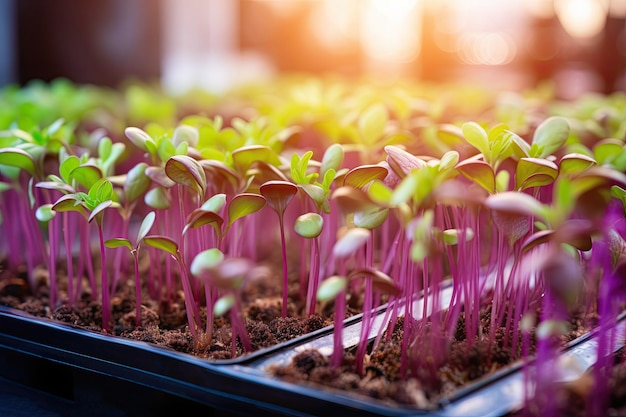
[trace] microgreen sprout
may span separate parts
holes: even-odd
[[[268,181],[260,187],[260,192],[266,200],[268,205],[275,211],[278,216],[279,223],[282,254],[283,282],[283,296],[282,313],[283,317],[287,317],[287,309],[289,285],[286,244],[284,225],[284,214],[287,207],[297,192],[297,188],[293,183],[282,181]]]

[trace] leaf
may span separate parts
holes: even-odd
[[[192,211],[188,217],[184,228],[183,229],[182,234],[184,234],[190,229],[195,229],[205,225],[210,224],[214,229],[218,237],[221,237],[223,221],[222,217],[215,213],[211,211],[207,211],[199,208]]]
[[[596,160],[598,164],[603,165],[607,165],[611,164],[614,159],[622,150],[624,146],[624,142],[613,138],[608,138],[600,141],[595,144],[593,148],[593,153]]]
[[[535,186],[541,186],[551,184],[557,178],[559,171],[557,166],[555,163],[545,159],[537,158],[521,158],[517,164],[516,173],[516,189],[521,190]]]
[[[346,186],[342,186],[334,190],[331,197],[336,202],[340,209],[346,213],[350,213],[365,209],[367,207],[373,204],[367,195],[363,190]]]
[[[113,203],[111,200],[107,200],[100,203],[92,210],[90,215],[88,219],[89,224],[90,223],[95,219],[98,224],[101,225],[102,214],[106,208],[110,207]]]
[[[150,211],[144,218],[139,228],[136,240],[136,244],[139,245],[140,243],[145,237],[149,231],[152,227],[154,223],[156,215],[154,211]]]
[[[103,177],[102,173],[99,168],[93,165],[81,165],[70,171],[70,177],[85,188],[85,189],[90,190],[95,183]]]
[[[568,140],[570,128],[566,118],[555,116],[547,119],[538,126],[533,136],[532,144],[537,145],[540,150],[540,154],[536,155],[531,154],[530,156],[535,157],[544,158],[552,154],[561,148],[561,146]]]
[[[495,174],[492,167],[484,161],[468,159],[457,164],[456,168],[462,175],[476,183],[492,194],[495,192]]]
[[[148,166],[145,171],[146,176],[154,182],[162,187],[167,188],[171,188],[177,184],[166,175],[164,168],[160,167]]]
[[[72,181],[72,177],[71,172],[81,164],[79,158],[73,155],[69,155],[60,165],[59,168],[59,172],[63,181],[67,184],[71,185]]]
[[[226,195],[222,193],[218,194],[215,194],[204,203],[202,205],[200,208],[204,210],[211,211],[215,213],[219,213],[226,203]]]
[[[52,210],[53,205],[51,204],[45,204],[39,207],[38,207],[35,213],[35,216],[39,222],[49,222],[56,215],[56,211]]]
[[[344,177],[343,185],[361,189],[368,185],[371,181],[378,180],[384,180],[388,173],[388,171],[385,167],[378,165],[362,165],[350,170]]]
[[[198,129],[192,126],[186,125],[179,125],[174,131],[172,139],[172,142],[174,146],[178,147],[182,142],[186,142],[190,147],[196,147],[199,141],[199,133]]]
[[[370,207],[360,211],[355,211],[353,219],[355,226],[371,230],[375,229],[382,225],[388,216],[389,210],[388,208]]]
[[[389,145],[384,147],[384,149],[387,154],[386,162],[388,163],[390,168],[401,178],[403,178],[413,170],[425,166],[425,161],[396,146]]]
[[[554,236],[555,232],[554,230],[542,230],[534,233],[525,240],[522,245],[522,252],[525,253],[537,246],[551,241],[552,237]]]
[[[326,198],[326,194],[325,190],[321,187],[317,185],[311,184],[300,184],[298,185],[319,207],[323,204]]]
[[[415,194],[416,190],[419,185],[419,180],[418,176],[413,174],[405,176],[397,187],[393,190],[391,199],[390,200],[390,204],[392,207],[396,207],[404,203],[407,203]]]
[[[348,279],[351,280],[359,277],[363,277],[371,280],[373,289],[381,293],[392,295],[399,295],[401,291],[400,287],[395,283],[391,277],[381,271],[370,268],[362,268],[352,272],[348,275]]]
[[[5,165],[22,169],[29,173],[32,176],[34,176],[36,171],[35,163],[31,155],[23,150],[16,148],[5,148],[0,150],[0,165]]]
[[[88,194],[89,198],[95,202],[100,203],[107,200],[110,200],[113,194],[113,187],[110,181],[105,178],[101,178],[92,185],[89,190]]]
[[[77,194],[68,194],[61,197],[53,204],[52,209],[57,212],[68,212],[72,211],[81,213],[82,215],[86,217],[86,213],[83,206],[80,205],[81,201]]]
[[[570,331],[570,326],[568,322],[563,320],[553,319],[547,319],[538,324],[536,331],[536,335],[539,340],[545,340],[552,337],[558,336],[562,336],[566,334]]]
[[[626,190],[619,186],[615,185],[611,187],[610,192],[611,196],[612,196],[622,202],[623,208],[624,206],[624,212],[626,216]]]
[[[112,142],[110,138],[106,137],[103,137],[98,143],[98,156],[103,160],[107,160],[111,154],[112,146]]]
[[[45,189],[54,190],[58,191],[64,194],[74,193],[76,191],[72,187],[67,184],[61,182],[51,181],[42,181],[35,184],[36,187]],[[6,183],[0,183],[1,185]]]
[[[125,197],[127,202],[132,203],[144,194],[150,186],[151,182],[150,178],[146,174],[146,170],[148,166],[146,163],[139,163],[129,170],[126,176],[123,187]]]
[[[318,237],[321,233],[324,225],[324,221],[323,217],[316,213],[309,212],[299,216],[296,220],[294,226],[294,231],[300,236],[305,238],[310,239]]]
[[[147,192],[144,197],[144,201],[149,207],[160,210],[164,210],[170,207],[170,197],[168,193],[164,188],[160,187],[156,187]]]
[[[592,167],[576,176],[572,181],[576,195],[579,196],[592,189],[608,186],[618,185],[623,188],[626,188],[626,174],[607,167],[599,166],[592,166]]]
[[[496,191],[499,192],[503,192],[509,190],[510,175],[509,171],[505,170],[500,170],[502,171],[499,171],[495,178],[496,182]]]
[[[527,216],[534,216],[543,218],[544,209],[542,204],[532,196],[518,192],[510,191],[491,195],[485,201],[486,206],[492,210],[510,214],[513,214]]]
[[[393,191],[385,185],[383,181],[375,180],[369,185],[367,192],[367,194],[372,201],[378,204],[384,205],[388,205],[391,201],[393,195]]]
[[[528,142],[518,135],[512,132],[508,131],[507,132],[510,136],[510,146],[513,153],[517,158],[528,157],[530,156],[530,151],[531,147]]]
[[[228,227],[230,228],[235,221],[260,210],[265,206],[266,202],[265,198],[257,194],[247,193],[241,193],[234,197],[230,202],[228,206]]]
[[[215,316],[219,317],[225,314],[234,306],[235,302],[235,296],[232,294],[227,294],[218,299],[215,303],[213,307],[213,312]]]
[[[462,232],[462,229],[447,229],[442,232],[442,236],[443,242],[447,245],[457,245],[459,240],[459,236]],[[474,235],[474,231],[470,228],[465,228],[465,241],[467,242],[473,239]]]
[[[209,271],[217,267],[224,259],[224,255],[219,249],[215,248],[211,248],[203,251],[197,254],[194,258],[191,264],[190,268],[191,274],[200,279],[204,272]]]
[[[309,166],[309,162],[313,155],[313,151],[308,151],[300,158],[296,152],[292,156],[290,166],[291,174],[293,179],[296,184],[301,184],[310,183],[316,179],[318,174],[310,173],[312,174],[307,175],[307,170]]]
[[[245,173],[253,162],[258,161],[263,161],[276,166],[280,166],[280,160],[273,150],[266,146],[258,145],[251,145],[249,146],[241,147],[232,152],[233,163],[236,170],[241,173]]]
[[[106,240],[104,243],[106,247],[111,248],[115,248],[124,247],[132,251],[134,249],[131,243],[128,239],[122,238],[111,238],[113,239]]]
[[[183,185],[202,195],[204,195],[206,188],[206,178],[204,170],[196,160],[186,155],[176,155],[167,160],[165,167],[165,172],[168,177],[178,184]]]
[[[213,268],[208,279],[211,284],[219,289],[226,290],[237,290],[241,288],[249,275],[254,269],[254,264],[249,259],[243,258],[228,258],[225,259]]]
[[[46,134],[49,136],[52,136],[59,131],[65,122],[63,118],[56,119],[51,125],[50,124],[46,130]]]
[[[473,122],[469,122],[464,124],[463,124],[461,128],[464,136],[467,142],[475,148],[486,157],[490,155],[490,150],[488,136],[487,132],[477,123]]]
[[[267,204],[281,216],[291,201],[298,191],[298,187],[292,183],[284,181],[269,181],[260,186],[260,192],[263,197],[265,197]]]
[[[321,302],[327,302],[333,300],[347,288],[348,279],[346,277],[338,276],[331,276],[322,281],[318,289],[316,296],[317,300]]]
[[[170,238],[166,236],[156,235],[152,235],[144,237],[143,242],[147,245],[164,251],[169,253],[174,256],[177,256],[178,251],[178,247],[177,243]]]
[[[172,157],[176,155],[176,148],[167,138],[163,138],[158,142],[157,151],[158,156],[161,161],[168,161]]]
[[[339,144],[335,143],[327,147],[321,162],[320,171],[320,175],[323,179],[327,172],[332,169],[336,172],[340,169],[344,159],[344,152],[343,147]]]
[[[364,228],[357,228],[350,228],[341,238],[337,240],[333,247],[333,255],[338,259],[344,258],[353,254],[365,244],[370,237],[371,232]]]
[[[149,154],[154,154],[155,148],[155,143],[153,139],[144,131],[138,128],[134,127],[129,127],[125,129],[125,134],[128,139],[137,147],[142,150],[151,153]],[[150,143],[151,145],[149,148],[146,143]]]
[[[385,131],[388,121],[388,117],[387,110],[383,104],[374,104],[365,109],[358,119],[357,126],[363,144],[368,145],[374,144],[377,140],[381,139]]]
[[[597,163],[594,159],[586,155],[578,153],[570,153],[563,156],[559,163],[559,172],[565,175],[581,173]]]
[[[178,155],[187,155],[189,152],[189,145],[188,143],[183,141],[175,148],[175,154]]]
[[[438,170],[441,171],[452,169],[456,166],[459,160],[460,156],[457,151],[447,151],[442,157],[439,164]]]

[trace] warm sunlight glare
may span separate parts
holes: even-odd
[[[365,52],[370,58],[379,60],[401,62],[407,62],[416,58],[420,49],[420,40],[421,6],[419,0],[397,0],[393,1],[383,0],[363,0],[363,7],[360,25],[360,36],[362,45]]]
[[[514,42],[508,34],[499,32],[492,32],[490,33],[470,33],[461,36],[458,45],[458,52],[461,58],[465,63],[473,65],[504,65],[510,63],[518,52]]]
[[[556,13],[563,27],[572,37],[582,39],[589,39],[599,34],[602,30],[605,24],[607,12],[607,6],[605,2],[601,0],[555,0],[555,7]]]
[[[539,18],[551,18],[554,14],[554,9],[553,0],[525,0],[525,4],[529,12],[533,15]]]

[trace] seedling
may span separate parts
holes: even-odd
[[[126,247],[132,255],[134,259],[135,285],[136,320],[135,321],[136,327],[141,327],[141,279],[139,269],[139,248],[144,238],[153,226],[155,218],[155,212],[150,212],[143,220],[139,228],[134,247],[129,240],[124,238],[115,238],[105,241],[105,246],[112,248]]]

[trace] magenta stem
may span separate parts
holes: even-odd
[[[282,317],[286,317],[287,315],[288,291],[289,293],[288,283],[288,268],[287,264],[286,243],[285,237],[283,216],[282,213],[278,215],[279,217],[279,222],[281,239],[282,255],[283,278],[282,311]]]
[[[141,280],[139,270],[139,258],[137,248],[133,252],[135,272],[135,285],[136,319],[135,321],[136,327],[141,327]]]
[[[102,311],[102,327],[107,333],[110,329],[109,323],[110,319],[110,294],[106,264],[105,249],[102,225],[99,222],[98,227],[100,245],[101,259],[101,289]]]

